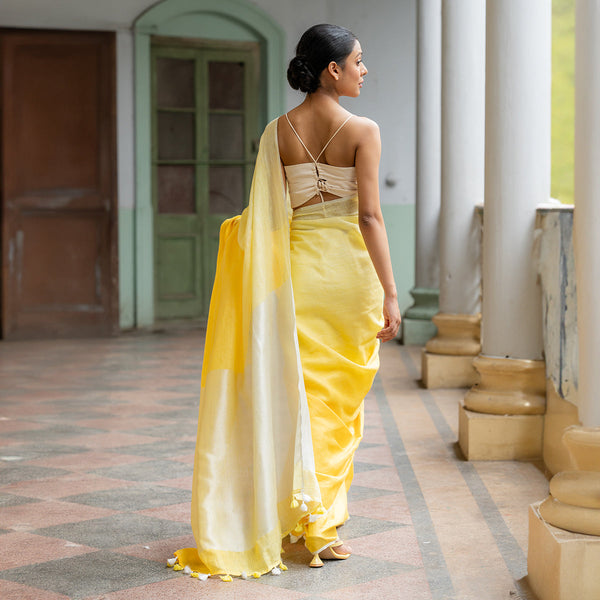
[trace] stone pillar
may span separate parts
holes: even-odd
[[[550,496],[543,503],[530,507],[530,537],[528,559],[529,579],[535,592],[545,600],[590,600],[600,598],[600,578],[597,573],[600,562],[600,370],[597,363],[600,349],[600,235],[600,111],[600,0],[576,0],[576,74],[574,247],[576,272],[579,363],[577,404],[581,426],[572,426],[566,429],[563,438],[571,457],[571,470],[557,473],[550,482]]]
[[[417,4],[417,121],[416,174],[416,232],[415,255],[415,287],[410,291],[415,303],[405,313],[402,326],[403,343],[407,345],[422,345],[435,334],[436,330],[431,318],[438,312],[439,259],[438,254],[438,229],[440,199],[441,75],[441,0],[420,0]]]
[[[455,0],[442,3],[442,103],[440,249],[440,312],[432,318],[437,328],[437,335],[427,342],[422,358],[422,378],[426,387],[465,387],[475,384],[477,377],[472,361],[481,350],[480,339],[480,303],[481,285],[480,256],[481,238],[480,222],[475,212],[475,205],[484,201],[485,74],[485,3],[480,0]]]
[[[551,66],[551,0],[488,0],[486,10],[486,117],[485,140],[485,197],[483,241],[482,353],[473,361],[481,379],[467,394],[460,409],[459,442],[468,459],[504,459],[541,457],[542,445],[543,415],[545,408],[545,369],[542,357],[542,329],[541,296],[533,253],[536,207],[550,198],[550,96]]]

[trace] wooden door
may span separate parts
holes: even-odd
[[[158,320],[181,318],[203,320],[207,316],[215,269],[220,225],[223,220],[242,211],[249,193],[255,156],[258,122],[258,45],[248,44],[242,46],[168,45],[164,43],[154,45],[152,53],[153,75],[153,187],[155,238],[155,312]]]
[[[115,74],[114,33],[98,33],[16,31],[0,31],[1,127],[2,144],[0,186],[2,205],[2,332],[5,339],[107,335],[117,331],[118,311],[115,132]]]

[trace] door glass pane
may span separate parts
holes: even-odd
[[[210,134],[210,146],[209,157],[215,159],[243,159],[244,155],[243,132],[243,115],[236,115],[214,114],[210,116],[209,126]]]
[[[184,113],[158,112],[158,158],[163,160],[176,159],[193,159],[195,155],[195,114]]]
[[[244,63],[224,62],[209,62],[209,105],[210,109],[243,109],[244,103]]]
[[[163,108],[193,108],[195,104],[194,97],[194,61],[169,58],[159,57],[156,64],[157,82],[157,106]]]
[[[244,182],[244,166],[212,166],[209,170],[209,209],[211,214],[240,214],[243,208]]]
[[[158,212],[162,214],[194,214],[196,211],[195,200],[195,166],[170,166],[163,165],[157,167]]]

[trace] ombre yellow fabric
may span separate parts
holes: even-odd
[[[263,134],[256,163],[249,205],[241,216],[227,221],[222,225],[216,276],[211,301],[204,358],[192,498],[192,526],[197,547],[176,551],[179,563],[196,571],[213,574],[266,573],[281,563],[281,538],[288,533],[305,538],[307,547],[314,554],[338,540],[336,528],[348,519],[346,494],[353,475],[352,460],[363,431],[363,400],[370,387],[379,364],[376,334],[382,325],[383,293],[358,227],[357,198],[353,196],[297,209],[292,213],[281,170],[277,138],[277,122],[271,122]]]
[[[277,139],[277,122],[273,121],[266,128],[261,139],[248,206],[241,215],[222,224],[215,282],[211,299],[203,365],[192,495],[192,527],[197,547],[177,551],[178,562],[196,571],[213,574],[266,573],[281,563],[281,538],[293,530],[301,520],[322,509],[313,456],[308,409],[299,355],[291,277],[289,226],[291,210],[281,170]]]

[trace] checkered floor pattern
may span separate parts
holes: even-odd
[[[527,505],[547,495],[547,482],[536,465],[525,463],[465,463],[456,449],[456,405],[465,390],[424,391],[418,384],[419,349],[387,344],[382,348],[382,370],[366,401],[365,437],[356,456],[354,483],[349,494],[351,519],[339,532],[354,548],[351,560],[327,563],[323,569],[308,569],[309,555],[301,545],[285,544],[284,560],[289,570],[279,576],[268,575],[256,580],[225,583],[214,577],[203,583],[164,566],[174,549],[194,544],[190,528],[191,479],[204,332],[193,330],[126,335],[105,340],[70,340],[0,343],[0,599],[5,600],[179,600],[188,598],[310,600],[397,598],[411,600],[511,598],[526,571]]]

